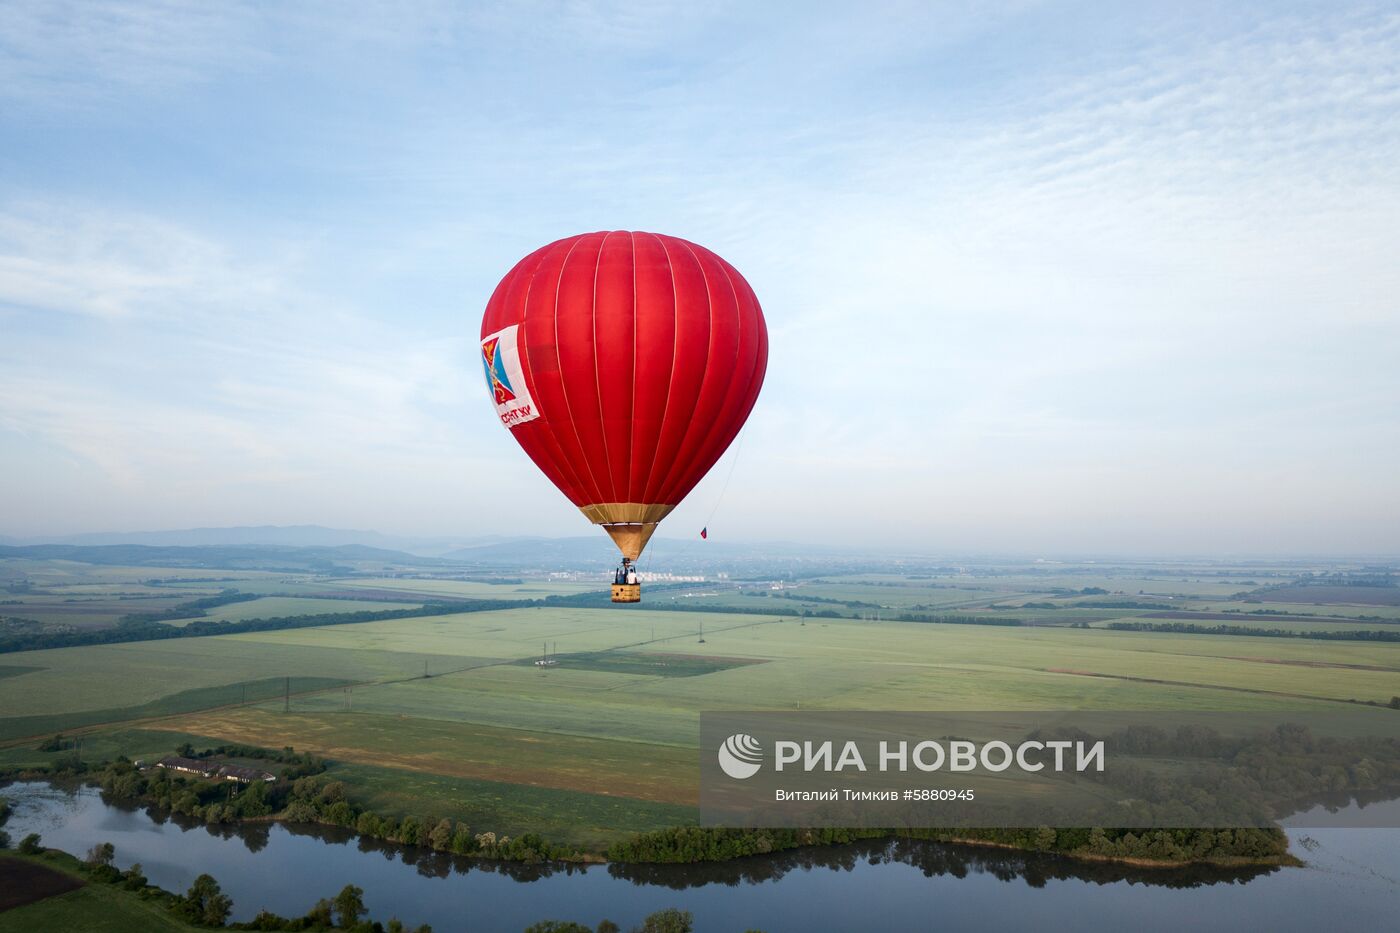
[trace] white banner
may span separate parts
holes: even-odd
[[[538,409],[530,395],[521,366],[518,344],[519,325],[512,325],[483,339],[481,346],[482,358],[488,389],[502,424],[510,428],[540,417]]]

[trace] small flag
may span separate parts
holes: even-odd
[[[707,534],[707,526],[701,529],[700,536],[703,539],[707,539],[708,535]]]

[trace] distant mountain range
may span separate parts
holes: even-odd
[[[425,556],[436,556],[456,549],[490,543],[492,537],[412,537],[388,535],[370,530],[337,529],[314,525],[272,526],[264,525],[152,531],[87,533],[62,536],[43,536],[24,538],[0,535],[0,544],[18,546],[56,544],[80,546],[141,545],[161,547],[248,546],[331,547],[359,545]]]
[[[162,561],[223,567],[275,565],[290,568],[336,561],[369,561],[390,564],[447,564],[489,568],[556,570],[609,567],[617,563],[617,552],[605,534],[561,538],[492,536],[419,538],[389,535],[370,530],[351,530],[301,524],[297,526],[250,526],[20,538],[0,535],[0,556],[69,559],[145,565]],[[736,543],[655,537],[643,557],[642,565],[679,572],[699,567],[729,566],[755,559],[803,560],[850,557],[852,552],[781,542]]]

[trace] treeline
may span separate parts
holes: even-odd
[[[226,588],[216,595],[193,600],[178,604],[170,609],[151,613],[133,613],[122,616],[118,623],[131,625],[203,617],[207,616],[206,610],[225,605],[255,600],[261,598],[261,594],[251,593],[243,593],[233,588]]]
[[[1118,621],[1107,623],[1104,627],[1110,630],[1123,631],[1204,635],[1222,635],[1340,641],[1400,642],[1400,631],[1356,630],[1303,631],[1224,624],[1211,626],[1179,622],[1161,623]]]
[[[1067,608],[1082,609],[1090,608],[1101,609],[1138,609],[1157,610],[1170,609],[1171,605],[1163,601],[1152,602],[1139,600],[1123,599],[1119,600],[1089,600],[1078,602]]]
[[[1371,573],[1321,573],[1303,574],[1296,581],[1265,588],[1263,591],[1291,586],[1347,586],[1393,588],[1400,584],[1400,577],[1388,571],[1380,571]]]
[[[401,818],[380,815],[349,800],[343,783],[318,777],[299,778],[287,789],[286,806],[280,818],[290,822],[322,823],[353,829],[359,835],[405,845],[419,846],[450,854],[528,863],[551,861],[583,861],[584,853],[575,847],[555,845],[533,832],[513,838],[490,831],[475,833],[466,823],[445,818],[407,815]]]
[[[339,613],[314,614],[233,621],[198,620],[181,627],[146,621],[124,622],[107,629],[55,632],[6,629],[0,632],[0,653],[91,645],[232,634],[345,624],[516,608],[537,603],[511,600],[461,600],[448,602],[429,602],[418,608],[387,610],[363,610]]]
[[[835,845],[892,835],[891,831],[882,829],[831,828],[813,829],[746,829],[685,826],[642,833],[610,845],[605,854],[610,861],[649,863],[690,863],[722,861],[770,853],[803,846]]]
[[[404,845],[421,846],[446,853],[528,863],[583,860],[585,854],[575,847],[556,845],[531,832],[515,838],[489,831],[474,833],[467,824],[434,816],[384,817],[349,800],[344,784],[315,773],[271,784],[256,782],[246,785],[229,799],[226,784],[182,777],[162,769],[141,770],[122,758],[87,776],[114,798],[146,804],[213,825],[272,815],[289,822],[329,824],[351,829],[363,836]],[[251,755],[247,746],[221,746],[231,755],[278,758],[279,753],[263,750]],[[319,759],[286,749],[284,757],[294,763],[317,765]],[[196,755],[204,758],[217,753],[212,749]],[[284,776],[291,777],[293,772],[284,768]],[[183,754],[191,750],[186,746],[178,750]]]
[[[648,915],[639,926],[633,927],[631,933],[693,933],[693,915],[688,911],[683,911],[676,908],[666,908]],[[524,929],[523,933],[620,933],[620,927],[612,921],[604,919],[595,927],[572,921],[547,920],[532,924]]]
[[[844,600],[835,598],[810,595],[805,595],[785,590],[776,592],[771,591],[767,594],[771,597],[811,603],[840,605],[852,609],[868,609],[879,610],[885,608],[878,604],[859,600]]]
[[[941,614],[909,613],[902,613],[897,617],[897,621],[908,622],[942,624],[1003,626],[1020,626],[1024,624],[1022,619],[1013,617],[995,617]]]
[[[657,863],[687,863],[721,861],[801,847],[848,843],[866,839],[893,837],[950,843],[959,842],[990,844],[1031,851],[1080,856],[1172,862],[1199,862],[1245,860],[1256,862],[1288,860],[1288,838],[1279,828],[1195,829],[1144,830],[1092,828],[1053,829],[1045,826],[1021,829],[755,829],[711,828],[689,826],[644,833],[612,845],[606,852],[610,860]]]

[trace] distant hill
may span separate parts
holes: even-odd
[[[372,530],[338,529],[315,525],[276,526],[263,525],[152,531],[87,533],[62,536],[41,536],[26,538],[0,535],[0,544],[22,546],[50,544],[81,546],[139,545],[162,547],[251,546],[319,547],[325,548],[358,545],[427,556],[437,556],[451,550],[495,540],[491,537],[413,537],[388,535]]]
[[[23,558],[35,560],[63,560],[102,565],[139,566],[236,570],[276,570],[300,572],[332,572],[367,562],[391,565],[417,565],[441,563],[435,559],[417,557],[403,552],[352,545],[332,547],[242,546],[209,546],[191,547],[136,545],[130,544],[96,545],[42,544],[23,546],[0,546],[0,558]]]
[[[336,529],[312,525],[291,526],[249,526],[118,533],[97,533],[35,538],[0,537],[0,556],[75,560],[89,563],[252,569],[279,569],[323,572],[354,562],[508,571],[596,570],[616,566],[619,553],[604,533],[558,538],[495,535],[428,538],[387,535],[371,530]],[[730,542],[712,535],[710,539],[656,537],[643,555],[642,568],[682,573],[755,570],[777,563],[788,569],[811,562],[851,560],[855,552],[826,546],[776,542]]]

